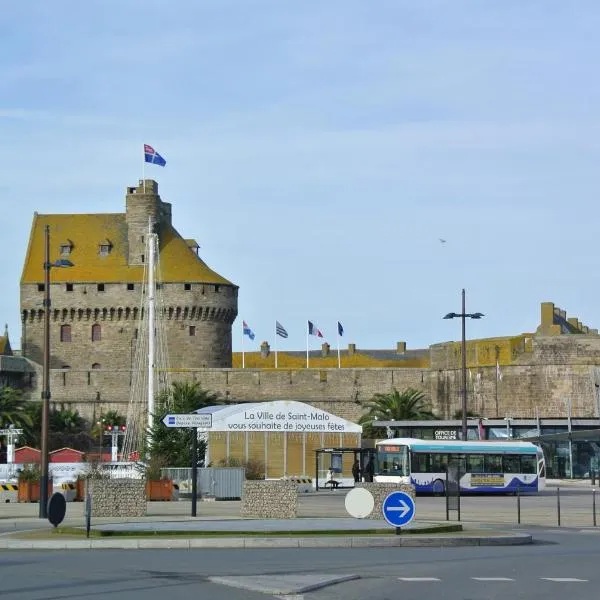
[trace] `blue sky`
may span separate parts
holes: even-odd
[[[242,318],[256,331],[255,347],[263,340],[273,343],[275,318],[291,333],[279,349],[303,349],[307,318],[316,322],[334,346],[336,320],[343,321],[344,340],[363,348],[393,348],[402,339],[412,348],[461,337],[459,323],[440,319],[447,312],[460,310],[460,288],[467,288],[467,310],[487,315],[467,328],[469,337],[515,334],[536,329],[541,301],[552,301],[591,326],[600,327],[597,298],[600,288],[598,256],[600,153],[599,2],[592,0],[567,3],[561,0],[377,0],[180,0],[168,3],[151,0],[56,1],[3,3],[0,31],[0,195],[3,204],[0,318],[8,323],[14,348],[20,346],[19,283],[33,212],[123,212],[125,188],[141,178],[142,143],[150,143],[168,160],[167,168],[148,167],[145,175],[157,178],[163,200],[173,203],[174,223],[182,235],[198,239],[205,262],[240,286],[239,317],[234,326],[234,348],[239,350]]]

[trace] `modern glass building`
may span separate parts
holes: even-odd
[[[600,419],[568,418],[512,419],[484,419],[474,418],[468,420],[468,440],[497,440],[518,439],[540,444],[544,451],[548,478],[590,478],[593,470],[597,475],[600,471]],[[445,440],[462,440],[461,420],[432,420],[430,421],[380,421],[373,425],[383,428],[382,437],[410,437],[420,439]]]

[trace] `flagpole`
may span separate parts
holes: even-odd
[[[341,367],[340,348],[340,338],[339,325],[339,321],[338,324],[338,329],[337,344],[338,364],[338,369],[342,368]]]
[[[306,339],[306,349],[307,347],[306,354],[306,367],[308,370],[309,366],[309,335],[308,322],[307,320]]]
[[[242,367],[244,370],[245,366],[245,362],[244,345],[244,329],[243,320],[242,323],[242,338],[241,342],[242,346]]]
[[[143,157],[142,172],[143,192],[145,194],[145,151],[145,147],[144,150]]]
[[[275,367],[277,370],[278,366],[278,362],[277,343],[277,336],[278,338],[277,331],[277,324],[275,327],[275,343],[274,341],[275,347]]]

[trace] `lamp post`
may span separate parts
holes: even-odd
[[[465,324],[466,318],[479,319],[485,315],[479,312],[470,314],[466,313],[465,302],[465,289],[462,289],[462,312],[458,314],[453,312],[447,314],[442,318],[446,319],[461,318],[462,324],[462,409],[462,439],[466,441],[468,432],[467,427],[467,380],[466,375],[467,371],[466,366],[466,328]]]
[[[50,239],[49,226],[45,225],[44,274],[44,298],[43,302],[44,312],[43,380],[43,386],[41,395],[42,401],[41,438],[41,466],[40,491],[39,518],[47,518],[48,491],[49,473],[48,434],[49,422],[50,384],[49,370],[50,362],[50,311],[51,307],[50,288],[50,268],[55,267],[70,267],[74,265],[68,259],[60,259],[52,263],[50,261]]]

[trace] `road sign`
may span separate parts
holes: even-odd
[[[171,414],[164,417],[163,422],[167,427],[182,428],[199,428],[210,429],[212,426],[212,414],[202,414],[192,413],[190,414]]]
[[[0,435],[20,435],[23,433],[23,429],[7,428],[9,429],[0,429]]]
[[[383,516],[388,523],[395,527],[401,527],[406,525],[414,518],[415,512],[415,503],[413,499],[408,493],[397,491],[388,495],[383,502],[382,509]]]

